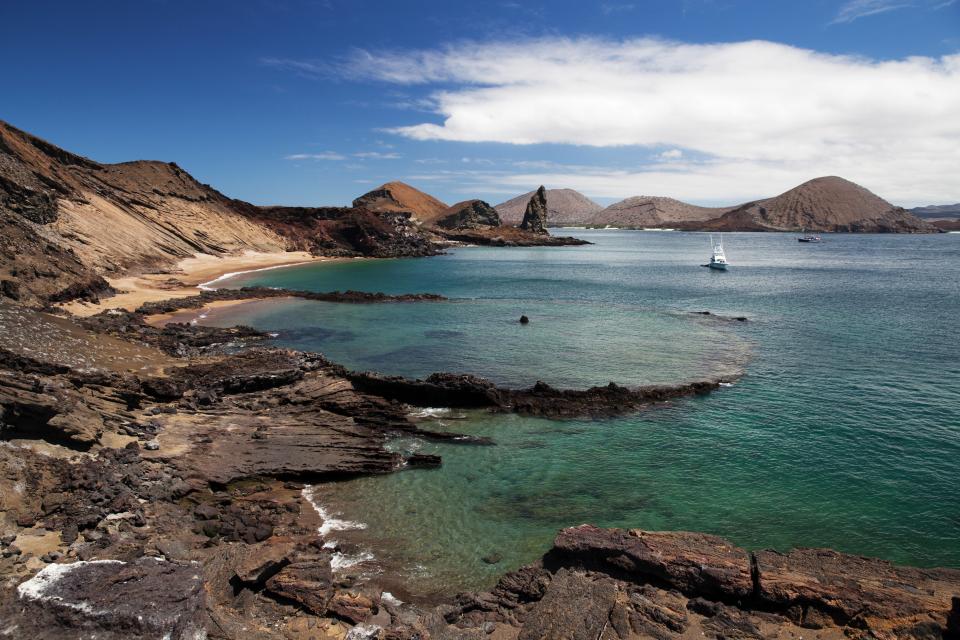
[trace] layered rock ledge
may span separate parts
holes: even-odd
[[[786,553],[771,551],[748,552],[719,537],[699,533],[606,529],[583,525],[559,531],[552,550],[539,562],[505,575],[491,592],[459,595],[457,606],[446,613],[446,620],[461,628],[482,628],[486,623],[513,627],[521,640],[557,638],[600,638],[610,640],[641,638],[841,638],[952,638],[960,631],[960,570],[898,567],[886,561],[844,554],[826,549],[796,549]]]

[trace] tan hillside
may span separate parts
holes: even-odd
[[[353,207],[364,207],[370,210],[380,212],[411,212],[420,222],[430,223],[445,215],[448,209],[447,205],[434,197],[407,184],[399,181],[393,181],[385,184],[353,200]]]
[[[804,228],[810,231],[839,232],[895,232],[900,233],[937,232],[934,226],[916,217],[906,210],[895,206],[857,184],[836,176],[813,179],[777,196],[730,207],[708,208],[685,203],[668,197],[636,196],[611,205],[589,219],[587,223],[620,227],[671,227],[689,230],[762,231],[799,231]]]
[[[147,160],[106,165],[71,153],[0,121],[0,296],[35,303],[98,297],[111,291],[104,278],[168,269],[181,260],[200,254],[219,256],[250,251],[276,253],[294,249],[327,255],[426,255],[437,251],[429,240],[405,215],[373,212],[362,208],[330,208],[260,207],[227,197],[195,179],[175,164]]]
[[[134,162],[111,165],[101,164],[66,151],[0,121],[0,227],[9,242],[0,246],[0,279],[23,285],[25,297],[30,294],[68,299],[85,289],[106,289],[99,276],[157,268],[198,253],[217,254],[247,250],[281,252],[287,243],[276,233],[248,219],[234,208],[229,200],[205,184],[200,184],[176,165],[159,162]]]
[[[775,197],[741,205],[710,224],[708,228],[751,230],[797,230],[850,232],[936,232],[934,226],[914,216],[906,210],[895,206],[861,186],[835,175],[811,180]]]
[[[709,220],[721,216],[731,208],[710,208],[693,205],[672,198],[656,196],[634,196],[613,204],[587,219],[588,224],[608,225],[624,227],[628,226],[643,227],[668,227],[677,223]]]
[[[552,226],[571,225],[581,225],[591,216],[603,208],[576,190],[563,188],[545,190],[548,210],[547,215],[548,224]],[[517,225],[522,221],[526,207],[535,191],[531,191],[494,206],[504,224]]]

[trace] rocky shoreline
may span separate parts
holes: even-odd
[[[11,342],[0,345],[0,631],[12,637],[105,638],[572,638],[955,637],[960,627],[960,571],[911,569],[830,551],[748,552],[706,534],[609,531],[587,526],[564,530],[543,560],[506,575],[490,593],[450,595],[445,602],[398,602],[377,579],[352,570],[339,543],[320,533],[332,527],[306,498],[305,484],[442,464],[438,456],[394,453],[386,445],[395,434],[473,445],[494,444],[471,436],[425,431],[409,418],[412,405],[448,406],[556,417],[613,415],[716,388],[718,380],[668,388],[627,389],[614,384],[587,390],[559,390],[540,383],[526,390],[504,389],[475,377],[440,373],[421,381],[347,370],[320,355],[258,346],[264,335],[253,329],[147,324],[148,316],[225,300],[297,296],[351,303],[393,303],[442,300],[441,296],[296,292],[257,288],[214,292],[73,321],[4,303],[4,319],[40,336],[26,353]],[[55,347],[66,339],[42,327],[58,322],[75,351],[91,353],[80,367]]]

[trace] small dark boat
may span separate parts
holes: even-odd
[[[798,242],[805,243],[818,243],[822,241],[821,237],[818,235],[806,235],[805,233],[805,229],[801,230],[805,235],[801,235],[803,236],[797,238]]]

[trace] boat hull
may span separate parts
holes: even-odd
[[[724,272],[727,268],[727,265],[722,263],[709,263],[708,267],[715,270],[724,270]]]

